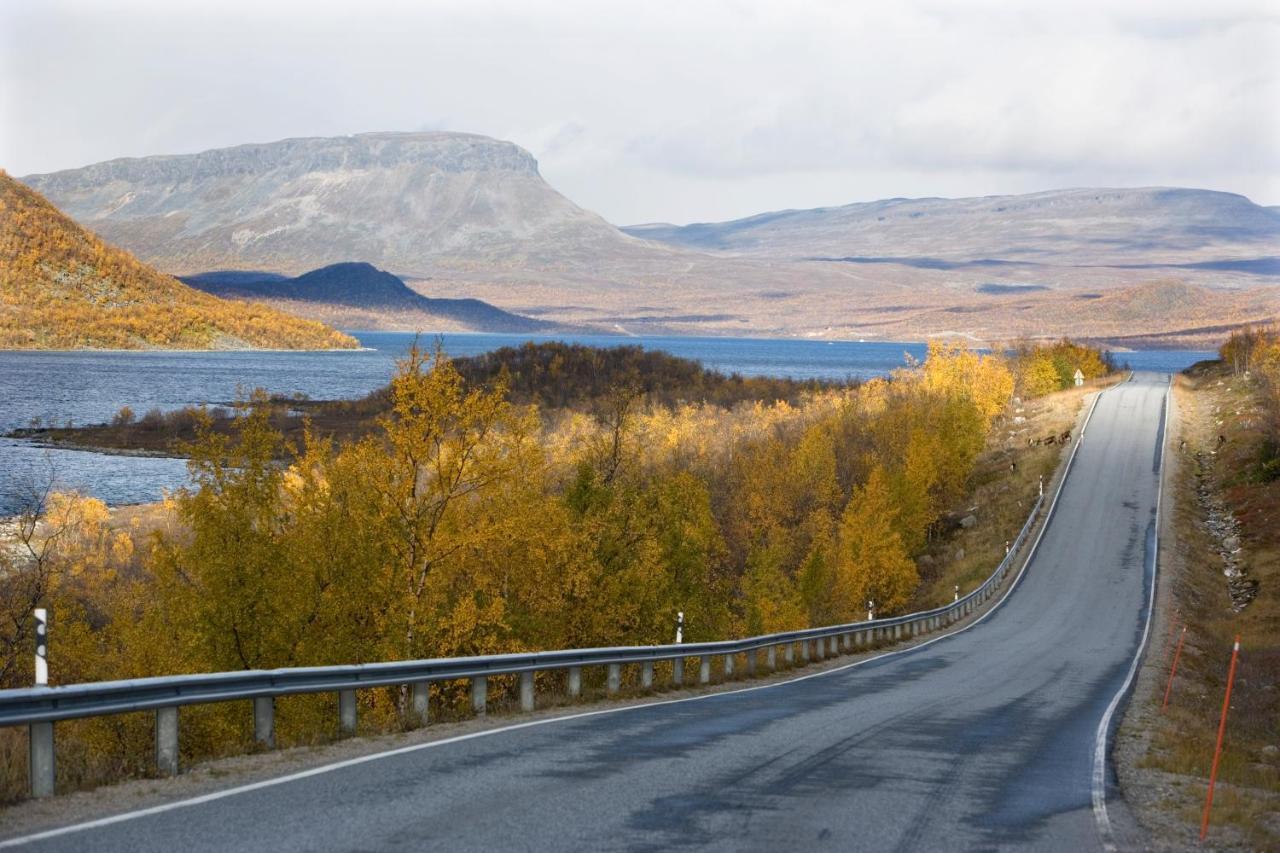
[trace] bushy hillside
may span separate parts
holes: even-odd
[[[227,301],[200,292],[150,268],[125,251],[114,248],[70,220],[38,194],[0,171],[0,348],[21,349],[111,348],[116,349],[178,348],[197,349],[266,348],[302,349],[355,348],[356,340],[319,323],[293,317],[260,305]]]

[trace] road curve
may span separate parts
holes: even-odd
[[[295,850],[762,850],[1100,849],[1105,843],[1093,805],[1095,738],[1109,706],[1124,685],[1144,634],[1151,583],[1167,375],[1141,375],[1101,395],[1051,520],[1020,584],[997,611],[969,629],[910,651],[778,685],[515,728],[403,753],[33,842],[32,849],[116,851]]]

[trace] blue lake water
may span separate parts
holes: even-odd
[[[0,352],[0,434],[32,423],[85,424],[106,421],[125,404],[141,415],[151,408],[172,409],[187,405],[230,401],[258,386],[282,394],[302,393],[315,400],[357,397],[386,384],[400,358],[416,337],[408,333],[354,332],[367,349],[354,352]],[[799,378],[862,379],[882,375],[925,353],[924,344],[905,343],[675,337],[559,336],[555,338],[599,346],[638,345],[697,360],[718,371]],[[149,501],[186,482],[185,464],[181,460],[115,456],[82,451],[50,450],[22,441],[0,438],[0,515],[13,512],[26,488],[53,476],[62,488],[77,488],[115,504]],[[1117,353],[1117,361],[1141,370],[1176,371],[1215,354],[1210,352],[1163,350]],[[530,340],[530,336],[450,333],[442,336],[448,354],[463,357]]]

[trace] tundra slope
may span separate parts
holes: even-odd
[[[1004,604],[975,625],[908,650],[776,685],[499,729],[212,799],[200,800],[30,844],[31,849],[185,850],[512,849],[652,850],[682,847],[715,850],[1099,849],[1104,843],[1094,811],[1094,751],[1099,725],[1124,684],[1147,624],[1167,376],[1144,375],[1102,394],[1034,557]],[[1112,790],[1110,817],[1124,845],[1129,824]]]

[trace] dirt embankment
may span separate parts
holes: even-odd
[[[1215,849],[1280,849],[1280,481],[1264,482],[1257,474],[1267,418],[1251,380],[1217,365],[1200,367],[1176,380],[1170,418],[1163,502],[1157,613],[1138,684],[1116,740],[1115,757],[1123,794],[1158,849],[1202,849],[1198,837],[1234,636],[1241,636],[1241,648],[1207,843]],[[1178,659],[1176,675],[1169,681],[1175,653]]]

